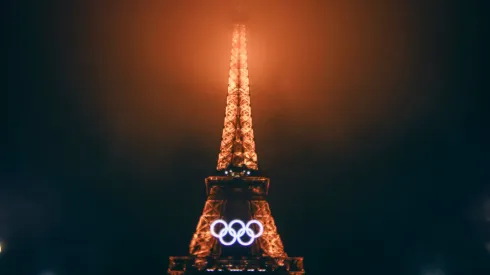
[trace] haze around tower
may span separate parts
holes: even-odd
[[[488,223],[483,205],[489,200],[488,96],[486,68],[485,7],[474,1],[411,0],[267,1],[248,0],[248,56],[256,148],[264,174],[272,179],[269,201],[289,255],[303,255],[311,274],[404,274],[418,274],[442,263],[448,274],[476,274],[471,269],[488,263]],[[223,121],[232,28],[232,2],[223,0],[141,1],[60,0],[32,1],[2,1],[5,77],[2,83],[3,112],[0,185],[0,238],[2,242],[0,274],[38,274],[46,269],[61,274],[153,274],[166,272],[168,255],[184,255],[191,232],[182,228],[195,228],[204,197],[203,177],[214,173]],[[311,236],[305,242],[295,241],[302,236]]]
[[[256,134],[260,144],[270,144],[257,149],[265,159],[281,155],[286,145],[277,140],[277,136],[294,136],[300,144],[329,143],[345,150],[357,145],[353,138],[367,129],[386,131],[391,128],[403,127],[422,115],[432,100],[430,95],[412,86],[414,76],[433,83],[438,77],[430,66],[424,66],[425,72],[413,75],[421,63],[412,57],[425,54],[421,51],[421,42],[408,14],[413,7],[407,3],[385,5],[381,2],[368,4],[333,3],[319,6],[313,2],[279,1],[262,2],[249,0],[244,6],[250,18],[247,24],[249,30],[248,45],[252,106],[257,117]],[[218,1],[170,3],[157,1],[144,1],[140,4],[122,1],[115,6],[111,4],[84,4],[86,15],[75,19],[81,36],[77,38],[67,33],[67,40],[82,39],[86,46],[74,48],[72,54],[79,57],[80,65],[67,72],[85,80],[83,86],[88,92],[74,94],[75,100],[83,103],[79,108],[99,117],[109,146],[122,157],[141,164],[150,169],[152,161],[149,152],[169,152],[181,146],[203,151],[217,149],[216,141],[219,137],[215,130],[222,121],[223,97],[226,93],[229,56],[229,42],[232,25],[233,6]],[[175,129],[180,135],[168,135],[168,129]],[[402,10],[406,12],[407,16],[399,16]],[[314,134],[305,130],[315,128]]]

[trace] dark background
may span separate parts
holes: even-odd
[[[484,50],[488,48],[483,17],[489,5],[470,1],[247,1],[245,9],[249,15],[249,62],[253,113],[259,164],[271,181],[269,202],[289,256],[304,256],[308,274],[490,274],[485,243],[490,241],[490,226],[485,221],[485,204],[489,210],[489,164],[488,97],[485,88]],[[213,172],[218,152],[224,112],[233,6],[227,1],[3,1],[1,6],[2,30],[2,120],[0,156],[0,237],[3,242],[0,263],[0,274],[161,274],[165,274],[169,255],[185,255],[205,201],[203,179]]]

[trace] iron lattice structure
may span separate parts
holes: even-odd
[[[287,254],[284,252],[284,248],[271,213],[269,205],[265,198],[268,191],[269,179],[264,177],[243,177],[213,176],[206,179],[208,198],[194,234],[190,246],[190,254],[199,258],[219,254],[220,245],[216,238],[211,235],[210,226],[213,221],[228,216],[226,206],[229,200],[241,202],[242,208],[241,210],[246,212],[247,218],[259,220],[264,226],[264,234],[258,239],[259,245],[256,253],[266,257],[277,258],[286,258]],[[235,218],[232,216],[227,219]]]
[[[217,171],[223,171],[230,167],[245,167],[251,170],[258,170],[257,158],[252,123],[247,59],[246,38],[246,27],[242,24],[236,24],[233,33],[229,76],[228,85],[227,103],[225,113],[224,126],[222,134],[222,139],[218,158]]]
[[[196,274],[214,272],[225,273],[232,272],[236,273],[244,272],[248,273],[304,275],[303,258],[299,257],[290,257],[285,253],[283,243],[279,235],[266,198],[270,182],[268,178],[250,174],[258,169],[252,125],[248,76],[245,26],[241,24],[236,24],[233,33],[228,92],[223,133],[218,161],[217,170],[221,175],[211,176],[205,179],[207,198],[205,205],[189,247],[189,256],[181,257],[170,257],[168,274],[173,275]],[[217,219],[230,220],[236,219],[249,220],[253,219],[257,220],[262,224],[264,229],[263,234],[247,247],[233,247],[223,246],[218,239],[213,236],[210,229],[212,223]]]

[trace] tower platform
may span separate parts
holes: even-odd
[[[305,274],[303,267],[303,258],[299,257],[290,257],[278,259],[263,257],[243,257],[238,259],[231,257],[217,257],[197,258],[187,256],[189,257],[170,257],[168,273],[170,275],[199,274],[208,274],[212,273],[221,274],[238,274],[243,273],[250,274],[255,272],[266,275],[270,274],[299,275]]]

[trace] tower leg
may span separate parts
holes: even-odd
[[[207,200],[203,211],[199,221],[195,232],[191,241],[189,250],[189,254],[200,258],[206,257],[211,255],[213,251],[212,250],[215,245],[216,240],[211,234],[209,229],[211,224],[214,220],[218,219],[222,216],[224,201],[222,200]]]
[[[259,237],[260,246],[265,256],[273,258],[284,258],[288,255],[285,253],[283,244],[279,235],[273,218],[271,212],[268,202],[264,200],[252,200],[250,201],[252,209],[253,218],[260,221],[264,227],[264,232],[260,239]]]

